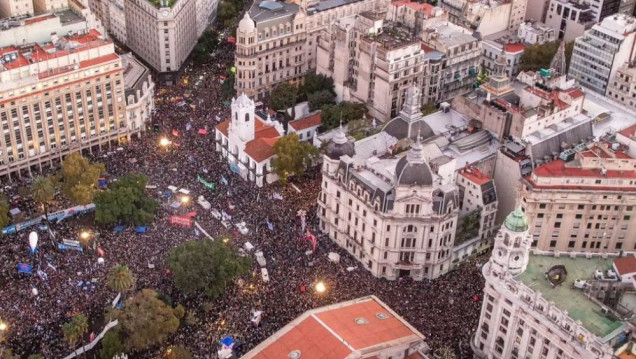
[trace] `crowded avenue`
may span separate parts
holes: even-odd
[[[447,346],[453,348],[458,358],[471,358],[469,340],[479,317],[481,291],[484,284],[479,267],[487,258],[478,258],[468,261],[449,274],[433,281],[416,282],[406,278],[394,281],[374,278],[342,249],[323,236],[319,236],[316,251],[311,254],[312,244],[303,239],[298,211],[305,210],[307,227],[317,234],[316,201],[320,188],[321,175],[318,168],[284,186],[268,185],[259,189],[234,174],[215,150],[214,125],[230,116],[227,99],[223,98],[220,78],[227,75],[234,59],[233,44],[224,42],[206,65],[195,67],[188,65],[175,85],[157,87],[155,112],[152,123],[141,138],[90,153],[84,150],[85,157],[106,165],[106,178],[109,182],[133,170],[149,176],[148,193],[160,202],[156,220],[142,234],[129,227],[121,231],[95,225],[91,213],[50,225],[56,236],[75,239],[85,230],[97,239],[104,261],[98,261],[98,252],[90,247],[85,251],[58,251],[49,231],[40,232],[39,250],[35,255],[28,252],[29,230],[0,237],[0,315],[7,326],[4,345],[23,358],[37,352],[47,358],[63,358],[72,351],[64,340],[60,327],[77,312],[89,317],[90,327],[85,343],[104,328],[103,310],[118,295],[104,284],[108,271],[115,263],[126,264],[136,279],[135,290],[151,288],[196,313],[196,321],[184,325],[161,346],[141,352],[127,353],[130,358],[157,358],[169,345],[182,344],[197,358],[215,358],[222,338],[231,335],[238,343],[237,355],[243,354],[308,309],[374,294],[425,335],[428,343],[433,349]],[[204,238],[204,231],[215,239],[226,238],[234,245],[242,248],[248,241],[263,252],[268,264],[269,282],[263,282],[258,264],[254,261],[251,274],[229,284],[221,297],[211,301],[201,294],[185,296],[175,287],[166,263],[170,250],[182,242]],[[196,203],[197,196],[202,196],[233,223],[245,222],[248,233],[241,233],[231,226],[227,228],[213,214]],[[192,200],[186,208],[173,208],[165,192],[169,186],[187,189]],[[198,227],[182,228],[169,225],[169,217],[195,211]],[[27,179],[3,183],[7,198],[14,196]],[[29,217],[35,217],[37,205],[25,197],[18,207]],[[33,264],[33,275],[16,273],[16,263]],[[203,174],[217,186],[213,191],[197,181],[197,174]],[[71,206],[58,195],[49,212]],[[256,327],[250,320],[255,309],[263,312],[262,319]],[[328,260],[329,252],[341,254],[339,264]],[[317,282],[324,284],[323,291],[314,290]]]

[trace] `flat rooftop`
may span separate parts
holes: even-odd
[[[566,257],[542,256],[531,255],[527,269],[517,278],[534,290],[540,292],[545,299],[554,303],[557,308],[568,311],[569,317],[581,321],[583,326],[591,332],[601,338],[605,337],[623,325],[622,321],[609,318],[602,314],[600,306],[591,300],[580,290],[571,289],[576,279],[592,279],[595,270],[606,270],[612,268],[613,258],[604,259],[600,258],[589,259],[581,257],[574,258]],[[564,265],[568,273],[565,282],[558,286],[553,288],[545,277],[546,272],[555,265]]]
[[[394,24],[390,24],[382,28],[384,29],[381,34],[368,34],[363,37],[367,39],[381,44],[383,48],[390,50],[400,48],[420,42],[417,38],[413,37],[409,31],[405,28],[403,28]]]

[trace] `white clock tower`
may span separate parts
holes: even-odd
[[[509,214],[496,237],[491,258],[491,268],[493,272],[497,272],[503,276],[507,273],[513,276],[523,273],[527,266],[529,258],[529,250],[531,243],[531,237],[528,224],[527,219],[521,208],[517,208],[516,210]]]

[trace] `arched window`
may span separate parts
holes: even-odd
[[[238,112],[235,112],[235,115],[234,117],[237,121],[238,119]]]
[[[516,237],[514,241],[514,248],[518,248],[520,247],[521,237]]]
[[[508,234],[505,234],[504,241],[504,245],[509,246],[510,244],[510,238]]]
[[[245,122],[249,122],[250,121],[250,117],[249,113],[246,113],[245,116]]]

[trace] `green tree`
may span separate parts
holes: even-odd
[[[487,82],[489,78],[489,75],[486,69],[482,68],[478,74],[476,80],[476,85],[479,86]]]
[[[216,298],[224,291],[226,283],[247,272],[251,266],[251,259],[247,257],[240,257],[235,248],[219,241],[213,241],[209,239],[205,239],[197,241],[187,241],[173,249],[168,259],[168,265],[170,269],[176,286],[185,293],[204,292],[209,298]]]
[[[158,204],[155,200],[147,195],[145,187],[148,181],[147,176],[141,174],[129,173],[124,176],[117,181],[112,183],[107,190],[96,193],[94,200],[96,206],[95,219],[97,223],[104,224],[110,224],[119,221],[130,224],[139,225],[144,225],[150,223],[154,218],[156,209]]]
[[[202,64],[208,59],[208,55],[215,50],[219,43],[219,35],[217,31],[211,30],[206,30],[199,39],[193,51],[193,61],[197,64]]]
[[[520,60],[519,71],[537,71],[541,69],[549,69],[551,62],[559,47],[561,41],[554,41],[541,44],[530,45],[525,48]],[[566,67],[569,68],[570,60],[574,42],[566,43],[565,49]]]
[[[48,203],[53,200],[55,193],[55,186],[52,180],[46,177],[38,176],[30,186],[30,192],[34,201],[43,205],[45,215],[48,215]]]
[[[472,212],[459,219],[458,221],[456,237],[456,243],[459,244],[471,239],[477,236],[479,232],[480,226],[481,213],[481,209],[477,209]]]
[[[300,86],[299,91],[300,97],[304,99],[308,99],[311,94],[322,91],[327,91],[331,93],[332,97],[335,97],[334,82],[332,78],[321,74],[310,73],[305,76],[303,84]]]
[[[72,349],[77,345],[77,342],[81,340],[83,336],[88,330],[88,319],[82,314],[77,314],[72,317],[70,322],[65,323],[62,327],[63,334],[65,339],[69,344]]]
[[[12,349],[3,347],[0,347],[0,359],[20,359],[20,356],[13,354],[13,353]]]
[[[285,111],[284,113],[286,122],[287,122],[295,118],[295,105],[297,102],[298,90],[295,86],[285,82],[279,84],[271,93],[269,99],[270,107],[276,111]],[[293,114],[289,115],[286,110],[291,107],[292,109],[292,113]]]
[[[132,289],[134,282],[134,278],[132,274],[128,268],[124,265],[116,264],[111,270],[107,278],[107,283],[108,287],[114,291],[118,292],[125,293]]]
[[[176,345],[178,346],[172,346],[167,349],[165,357],[163,354],[160,358],[177,359],[192,359],[192,355],[189,350],[184,347],[180,345]]]
[[[278,175],[280,183],[286,184],[289,176],[294,175],[302,175],[306,170],[318,156],[318,150],[308,142],[301,142],[296,133],[290,133],[277,141],[274,146],[274,150],[275,156],[271,162],[274,172]]]
[[[140,350],[164,342],[167,337],[178,329],[179,325],[179,320],[175,315],[173,309],[157,298],[157,292],[149,289],[144,289],[133,297],[126,301],[124,308],[118,314],[118,319],[126,339],[125,344],[128,349]]]
[[[81,155],[78,151],[67,156],[62,165],[60,173],[61,181],[61,188],[62,194],[74,204],[85,205],[92,202],[98,178],[106,171],[104,165],[100,163],[92,163]]]
[[[436,104],[433,102],[428,102],[421,107],[420,110],[424,116],[434,113],[438,111]]]
[[[308,95],[308,104],[311,112],[321,108],[322,106],[335,103],[334,96],[330,91],[326,90],[322,90],[315,92]]]
[[[125,353],[125,348],[121,340],[120,332],[117,328],[113,328],[105,334],[103,339],[101,342],[101,349],[99,355],[101,359],[112,359],[115,355]]]
[[[39,354],[33,354],[29,355],[27,359],[45,359],[43,355]]]
[[[10,223],[9,210],[9,204],[6,198],[2,195],[0,195],[0,228],[4,228],[5,227]],[[0,231],[0,235],[1,237],[1,233]]]
[[[174,310],[175,316],[180,319],[182,319],[185,315],[186,311],[184,306],[180,304],[174,308]]]
[[[367,113],[367,109],[365,105],[360,103],[344,101],[336,105],[327,105],[323,106],[321,115],[322,119],[322,125],[325,130],[333,129],[339,125],[342,118],[342,124],[344,125],[353,120],[360,119]]]
[[[369,126],[367,121],[360,119],[350,121],[347,125],[347,134],[355,138],[355,140],[359,140],[367,136],[369,132]]]
[[[235,83],[235,76],[236,75],[232,74],[226,78],[222,84],[222,86],[221,90],[224,98],[227,99],[231,99],[231,98],[236,96]]]
[[[223,25],[221,26],[224,28],[230,29],[234,27],[237,22],[239,14],[243,8],[243,1],[235,0],[222,0],[218,6],[216,23]]]

